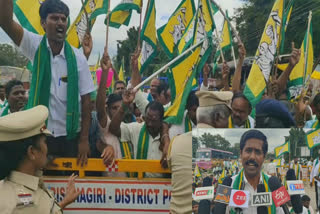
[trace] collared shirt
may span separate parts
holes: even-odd
[[[253,128],[255,127],[255,120],[249,115],[248,114],[248,118],[250,125],[250,127]],[[242,126],[238,126],[235,124],[233,124],[234,128],[245,128],[245,124],[241,125]]]
[[[139,141],[140,132],[144,124],[145,123],[140,123],[136,122],[130,123],[127,124],[122,122],[120,126],[121,132],[121,136],[120,140],[123,142],[128,142],[128,141],[132,142],[134,151],[134,158],[136,158]],[[149,136],[149,142],[147,158],[149,160],[160,160],[162,156],[162,152],[159,150],[160,140],[160,134],[153,138],[148,132]],[[157,177],[161,176],[160,174],[156,173],[146,173],[146,177]]]
[[[182,134],[174,138],[170,145],[168,153],[168,157],[169,165],[171,169],[172,173],[172,177],[171,182],[172,189],[170,205],[170,211],[172,214],[181,213],[191,213],[192,209],[192,187],[191,189],[192,183],[192,132],[187,132],[189,133]]]
[[[243,179],[244,189],[242,190],[248,191],[250,192],[249,207],[247,208],[242,208],[242,214],[257,214],[257,207],[250,206],[251,202],[251,196],[255,193],[257,193],[257,189],[253,189],[255,188],[251,186],[251,185],[246,178],[245,173],[244,171],[243,176],[244,177]],[[283,210],[281,207],[277,207],[276,210],[276,214],[284,214]],[[261,173],[260,172],[260,177],[259,184],[263,184],[263,178]],[[236,175],[232,177],[232,181],[231,188],[233,185],[235,180],[237,175]],[[229,208],[230,210],[229,206],[227,210],[226,209],[226,214],[229,214]],[[268,174],[267,176],[269,177]]]
[[[12,171],[10,175],[0,186],[0,207],[1,213],[6,214],[41,214],[45,213],[56,214],[60,214],[63,212],[59,206],[55,201],[54,195],[46,189],[39,188],[40,177],[33,176],[16,171]],[[26,204],[22,203],[25,202]]]
[[[47,128],[51,131],[54,137],[63,136],[67,136],[66,127],[67,98],[67,82],[62,81],[62,77],[67,77],[67,62],[65,56],[64,49],[64,45],[59,54],[53,57],[51,49],[47,40],[47,43],[50,55],[51,67],[51,81],[50,88],[49,111],[48,124]],[[81,100],[80,96],[88,94],[95,90],[94,86],[87,61],[85,57],[81,51],[73,47],[72,47],[76,57],[78,72],[79,101],[79,105],[81,108],[80,101]],[[19,48],[26,57],[33,62],[35,54],[42,39],[42,36],[35,34],[24,29],[23,37]],[[81,117],[78,119],[81,120]]]
[[[319,159],[315,159],[313,162],[313,166],[310,174],[310,182],[312,182],[314,177],[319,176],[319,175],[320,160]],[[314,181],[316,182],[318,187],[320,187],[320,182],[316,180]]]

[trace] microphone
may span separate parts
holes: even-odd
[[[303,209],[303,208],[300,195],[290,195],[291,201],[292,206],[295,213],[302,213]],[[296,180],[295,171],[292,169],[290,169],[287,171],[286,178],[287,181]]]
[[[290,213],[287,206],[284,204],[290,200],[290,198],[285,188],[281,185],[280,181],[277,177],[273,176],[271,178],[270,176],[268,183],[269,187],[272,192],[272,197],[276,207],[277,207],[281,206],[285,214],[290,214]]]
[[[222,185],[219,184],[217,190],[215,201],[215,205],[214,209],[213,214],[218,214],[222,213],[224,214],[226,212],[226,208],[229,203],[230,199],[231,191],[232,188],[230,187],[232,183],[232,181],[231,177],[226,177],[223,181]]]
[[[268,214],[268,208],[265,206],[258,206],[257,209],[257,213],[262,214]],[[264,184],[258,184],[257,189],[257,193],[261,193],[266,192],[266,190]],[[271,198],[270,199],[271,201]]]

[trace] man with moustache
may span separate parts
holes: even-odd
[[[10,80],[6,85],[6,98],[8,103],[5,107],[0,110],[0,117],[5,116],[11,113],[17,112],[23,109],[25,105],[27,99],[26,96],[26,91],[23,86],[23,84],[21,81],[17,80],[13,79],[15,80]]]
[[[268,144],[266,136],[262,132],[258,130],[249,130],[244,133],[241,137],[240,142],[240,157],[243,168],[238,174],[232,177],[232,183],[231,188],[238,190],[245,190],[250,192],[250,195],[257,193],[257,188],[258,184],[265,184],[266,189],[270,189],[268,185],[269,176],[262,172],[261,170],[267,154],[268,150]],[[243,208],[242,211],[243,214],[257,214],[257,207],[250,206],[247,208]],[[281,207],[276,208],[274,204],[271,207],[271,214],[278,213],[276,214],[284,213]],[[227,213],[235,214],[236,212],[234,208],[229,207],[226,212]],[[251,204],[249,201],[249,205]]]

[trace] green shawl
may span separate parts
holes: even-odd
[[[47,39],[46,35],[44,35],[36,52],[34,59],[33,65],[31,86],[29,94],[29,98],[27,106],[27,109],[31,108],[38,105],[44,105],[49,108],[50,89],[51,83],[51,69],[50,54],[47,45]],[[67,138],[72,139],[76,137],[79,125],[79,99],[78,76],[77,63],[75,55],[69,43],[65,40],[64,51],[67,63],[67,83],[68,81],[67,90],[67,101],[66,124]]]
[[[10,108],[8,103],[4,108],[1,115],[0,116],[0,117],[5,116],[9,114],[9,110]]]
[[[140,131],[138,145],[137,150],[137,154],[136,159],[144,159],[146,160],[148,155],[149,139],[149,135],[146,129],[146,125],[144,124]]]
[[[233,184],[233,189],[240,190],[243,180],[244,175],[243,168],[238,175],[237,175]],[[268,185],[268,181],[269,177],[265,174],[262,171],[263,182],[265,186],[266,192],[271,192]],[[268,207],[268,213],[271,214],[276,214],[276,208],[274,202],[272,202],[272,206],[270,207]],[[231,208],[230,211],[231,214],[235,214],[235,210]]]

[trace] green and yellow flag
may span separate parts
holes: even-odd
[[[288,5],[284,13],[283,19],[283,23],[281,33],[281,38],[280,53],[283,53],[285,37],[285,33],[287,29],[293,8],[294,2],[296,0],[291,0],[288,4]]]
[[[274,151],[275,157],[278,158],[282,155],[289,152],[290,150],[290,142],[288,141],[283,144],[275,148]]]
[[[276,167],[281,167],[281,159],[276,159],[272,161],[274,162],[272,163],[276,163]]]
[[[82,5],[82,7],[77,17],[69,29],[67,35],[67,40],[70,44],[71,45],[77,48],[80,48],[85,34],[89,26],[89,31],[91,31],[92,27],[94,24],[97,16],[102,14],[106,14],[107,13],[108,5],[108,0],[86,0],[84,3],[84,7]],[[86,14],[84,8],[85,7],[86,11]],[[89,25],[88,22],[89,19]]]
[[[311,76],[312,79],[320,80],[320,69],[315,68],[317,69],[315,70],[314,70]]]
[[[187,54],[183,57],[175,62],[170,68],[169,72],[167,72],[168,79],[171,91],[171,95],[172,105],[165,111],[166,122],[174,124],[181,124],[184,116],[186,102],[189,94],[192,89],[192,84],[194,80],[196,74],[197,66],[199,59],[201,50],[201,46],[198,46],[194,51]]]
[[[181,2],[169,19],[167,24],[163,26],[157,31],[160,44],[161,44],[169,58],[173,58],[175,54],[174,53],[179,42],[185,32],[186,29],[193,17],[195,12],[195,9],[194,0],[182,0]]]
[[[194,170],[194,176],[197,177],[201,177],[201,173],[197,164],[196,165],[196,166]]]
[[[186,27],[185,32],[179,42],[177,47],[178,51],[178,54],[180,54],[188,48],[192,44],[194,36],[194,31],[196,22],[197,14],[198,13],[196,13],[191,20],[188,26]]]
[[[306,133],[306,141],[309,148],[310,149],[316,146],[320,145],[320,129],[318,129],[316,130],[310,131]]]
[[[229,24],[229,23],[225,18],[222,31],[221,36],[220,42],[220,46],[223,52],[227,50],[231,49],[232,45],[232,36]],[[215,58],[217,58],[220,54],[220,50],[221,49],[217,50],[216,55],[215,53]],[[226,11],[226,15],[228,19],[228,11]]]
[[[202,48],[200,54],[200,61],[198,65],[198,71],[202,70],[203,67],[211,53],[212,49],[212,39],[211,37],[213,32],[215,28],[211,6],[209,0],[199,0],[197,15],[194,33],[193,44],[198,44],[201,40],[205,39],[202,45]]]
[[[40,35],[44,35],[45,33],[41,25],[41,19],[39,13],[39,9],[41,5],[45,0],[14,0],[14,12],[18,20],[22,27],[26,28],[29,31]]]
[[[305,79],[310,75],[311,75],[313,67],[313,49],[312,38],[313,40],[312,31],[312,24],[311,22],[309,32],[306,32],[304,39],[301,46],[301,55],[300,60],[296,66],[294,68],[291,73],[289,77],[289,81],[287,87],[289,91],[290,95],[290,98],[294,98],[298,97],[301,93],[302,88],[303,88],[305,83]],[[307,48],[307,42],[309,36],[308,46]]]
[[[246,85],[244,91],[245,95],[251,103],[253,107],[259,102],[263,94],[266,87],[266,84],[269,80],[270,73],[273,66],[275,57],[279,43],[279,39],[281,31],[281,25],[283,14],[284,0],[276,0],[271,11],[269,18],[267,22],[260,42],[255,56],[255,59],[252,65],[249,76],[246,82]]]
[[[142,47],[140,55],[138,59],[138,66],[140,73],[144,72],[147,66],[157,54],[157,47],[156,26],[156,13],[155,4],[154,0],[150,0],[149,5],[148,12],[147,10],[146,15],[144,23],[142,28],[140,37],[142,42]]]
[[[122,2],[117,5],[111,12],[109,15],[110,19],[109,24],[109,26],[116,28],[120,28],[121,25],[125,25],[128,26],[131,18],[132,12],[132,10],[136,10],[140,15],[141,12],[142,0],[122,0]],[[105,20],[105,24],[107,24],[107,17]]]
[[[124,75],[124,58],[122,58],[121,64],[119,72],[119,80],[124,81],[125,80]]]

